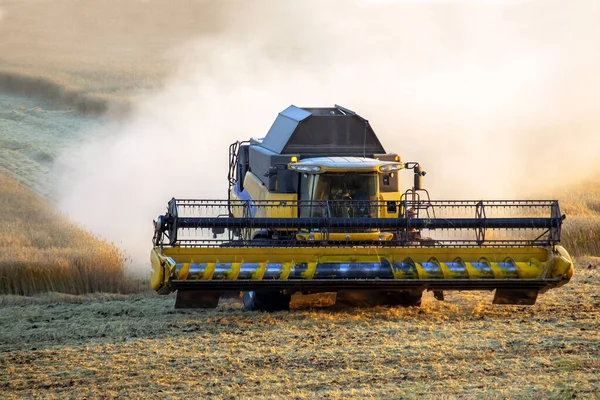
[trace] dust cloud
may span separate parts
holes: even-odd
[[[420,161],[427,173],[425,183],[434,198],[506,198],[526,196],[588,177],[599,171],[600,83],[597,72],[600,68],[600,3],[592,0],[574,2],[552,1],[477,2],[379,1],[309,2],[219,2],[220,28],[185,42],[170,52],[174,68],[164,87],[136,104],[127,119],[110,122],[78,150],[64,154],[60,208],[88,228],[122,246],[132,256],[134,266],[146,266],[152,231],[152,219],[161,213],[171,197],[226,198],[227,152],[229,143],[266,134],[277,113],[292,103],[298,106],[330,106],[337,102],[368,118],[387,151],[399,152],[404,160]],[[152,7],[151,1],[139,6]]]

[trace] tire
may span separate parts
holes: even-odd
[[[338,291],[336,298],[336,304],[338,308],[357,307],[365,307],[386,306],[390,307],[399,306],[409,307],[410,306],[420,306],[421,304],[422,292],[417,293],[405,291],[392,291],[388,292],[384,291]]]
[[[245,309],[249,311],[265,311],[269,312],[289,310],[291,295],[279,292],[265,291],[246,291],[242,293],[242,298]]]
[[[421,306],[422,296],[422,292],[417,293],[404,291],[405,292],[400,291],[398,292],[381,292],[381,305],[393,307],[394,306],[413,307],[417,307]]]

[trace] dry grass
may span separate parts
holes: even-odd
[[[147,294],[70,296],[50,294],[28,298],[13,296],[0,297],[0,384],[0,397],[91,398],[420,398],[600,398],[600,258],[579,258],[577,272],[571,285],[541,295],[536,306],[492,306],[490,293],[450,293],[446,302],[437,302],[428,294],[421,308],[380,308],[343,310],[313,309],[301,304],[294,311],[268,314],[245,312],[238,303],[225,303],[215,310],[184,312],[173,310],[174,298]]]
[[[29,295],[42,292],[60,292],[74,294],[80,294],[94,292],[128,292],[138,288],[125,274],[124,256],[115,246],[104,242],[74,225],[56,213],[52,206],[0,172],[0,252],[0,294],[12,294]]]
[[[587,255],[600,256],[600,181],[588,181],[564,188],[561,192],[546,194],[542,197],[551,197],[559,199],[562,212],[566,214],[567,218],[564,223],[561,238],[561,244],[574,256]]]
[[[583,255],[591,255],[600,256],[600,215],[586,217],[580,216],[571,216],[564,222],[561,238],[561,243],[565,248],[569,250],[571,254],[576,256]]]

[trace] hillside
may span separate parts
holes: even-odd
[[[29,295],[41,292],[58,292],[76,294],[95,292],[127,292],[134,290],[134,286],[125,273],[125,256],[117,247],[102,241],[74,224],[65,217],[58,214],[50,204],[0,171],[0,294],[16,294]]]

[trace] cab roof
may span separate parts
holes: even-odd
[[[386,153],[368,121],[354,112],[339,105],[329,108],[300,108],[292,105],[279,114],[265,137],[261,140],[254,141],[254,143],[278,154],[296,154],[354,156],[369,154],[381,154]]]
[[[321,167],[321,172],[346,172],[350,171],[355,172],[378,172],[380,166],[387,165],[404,165],[400,162],[394,161],[384,161],[372,158],[354,157],[316,157],[303,159],[295,163],[297,165],[316,166]]]

